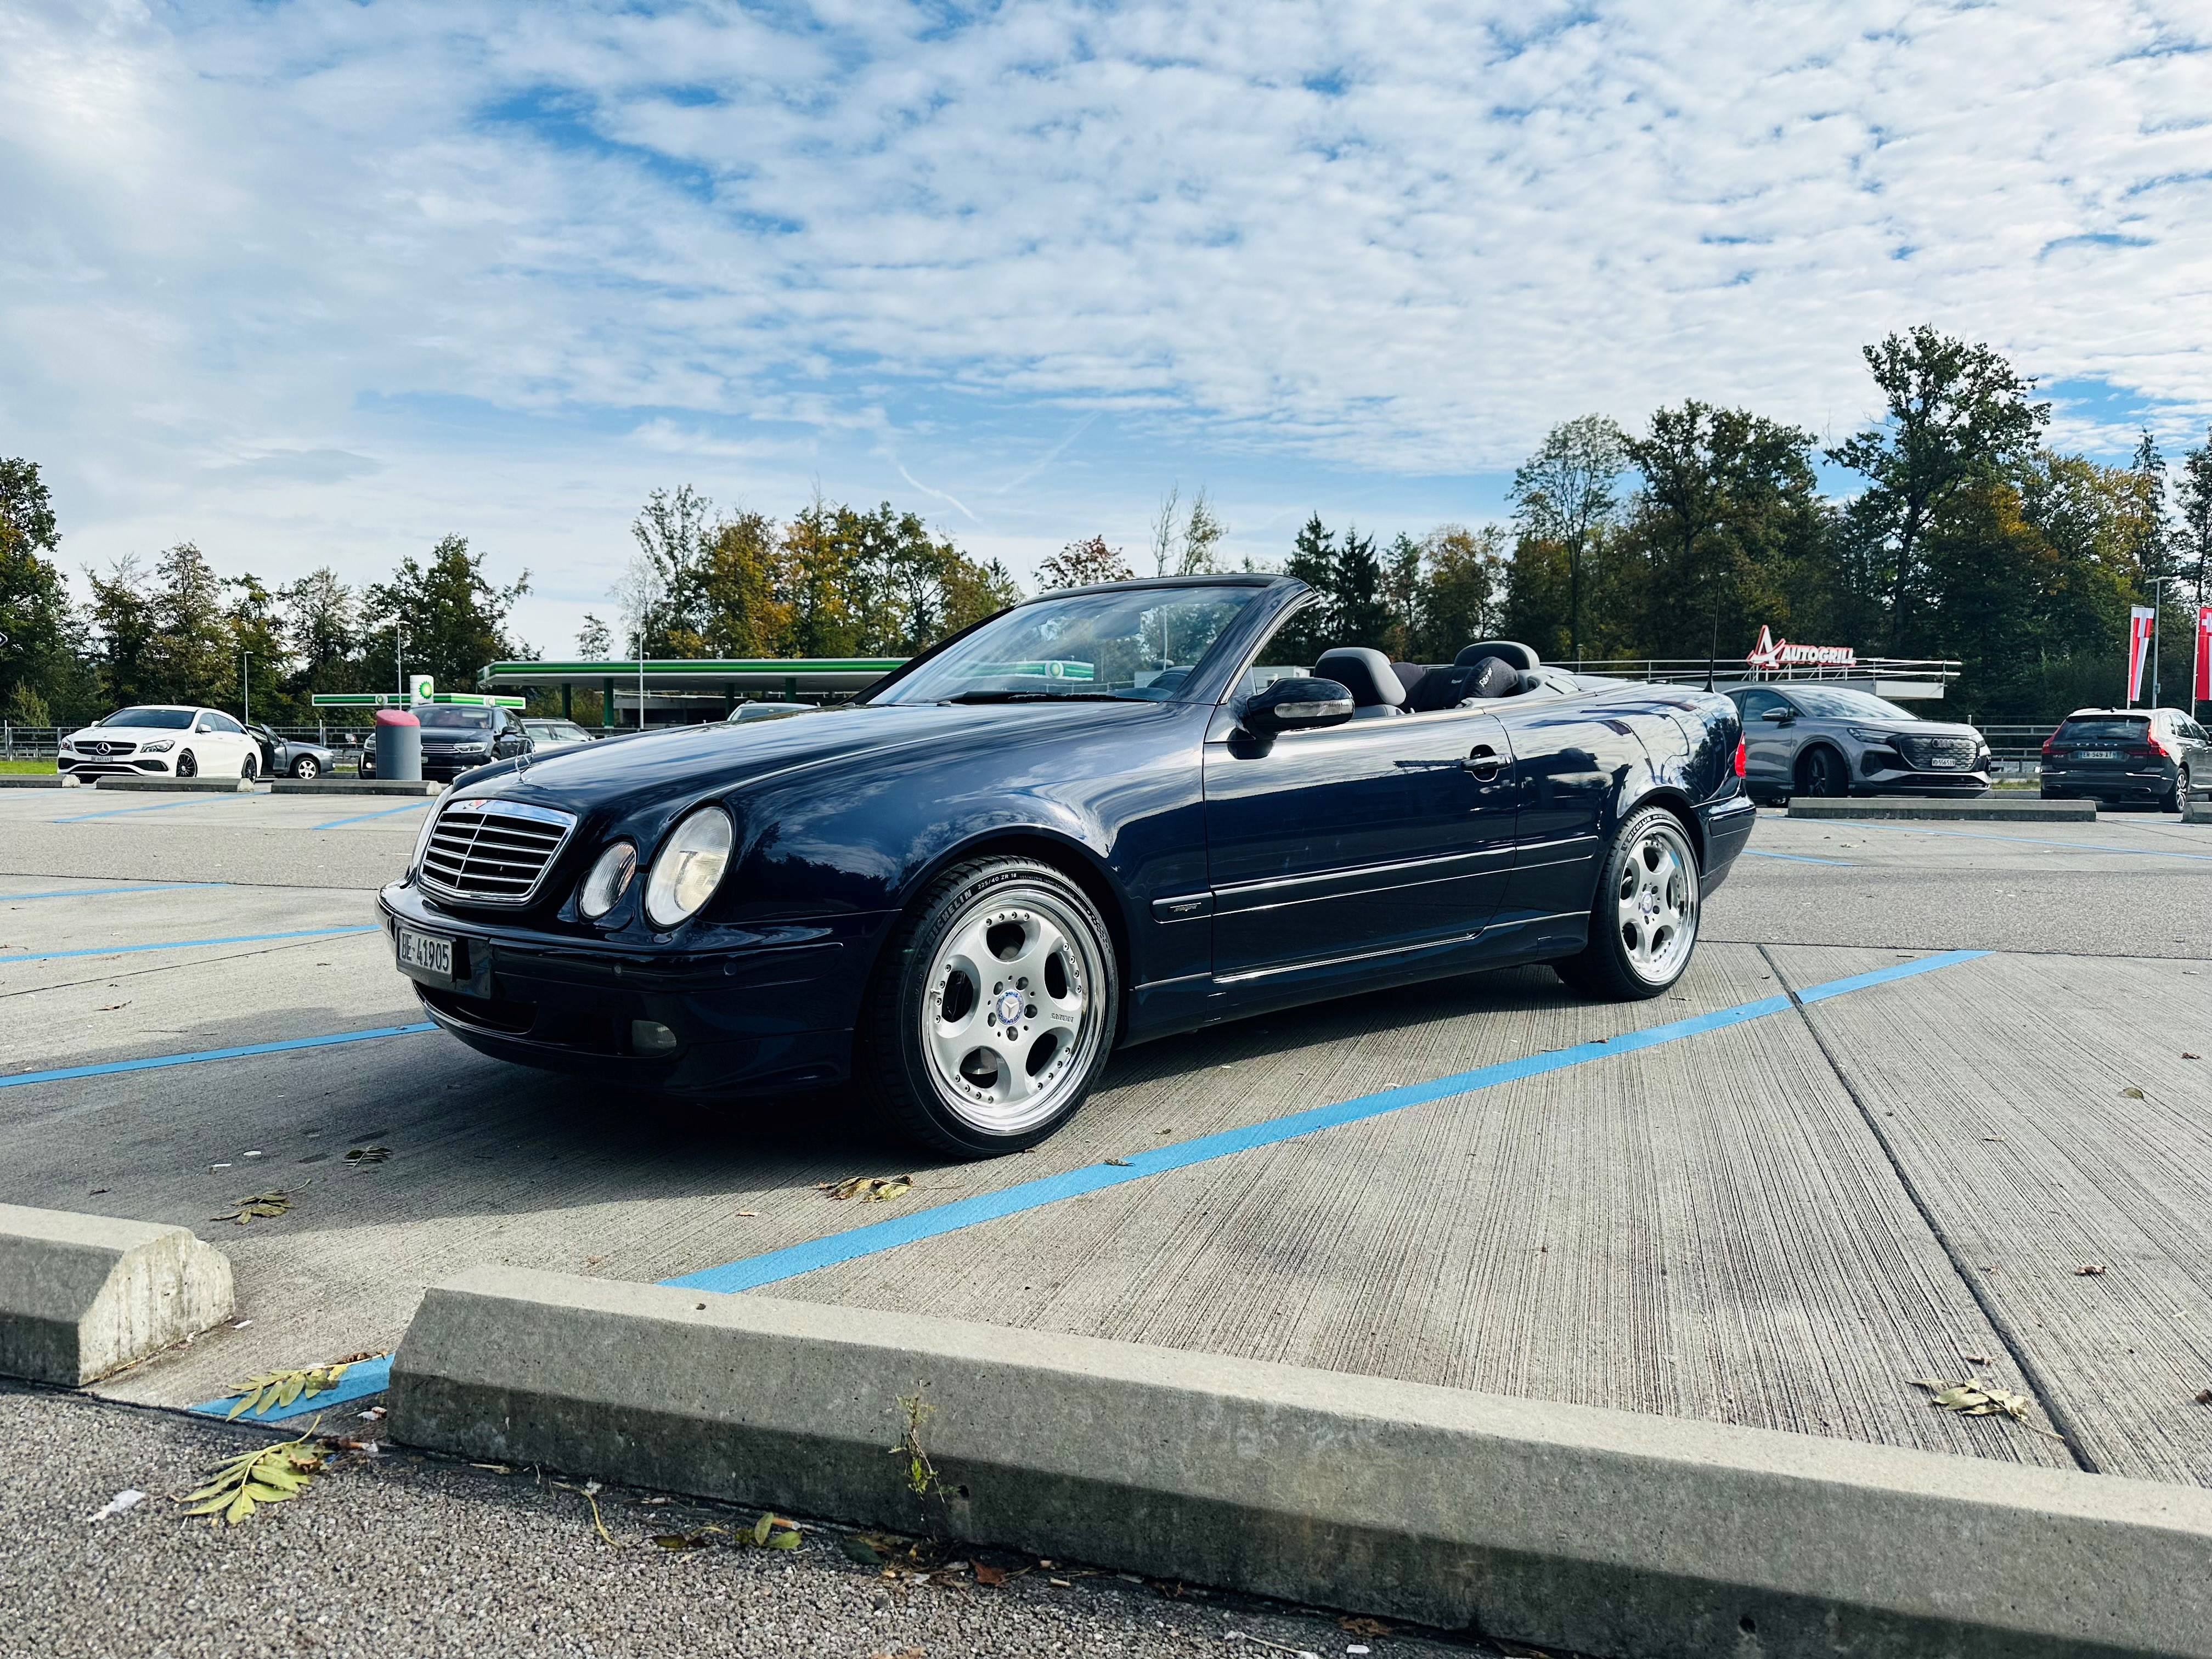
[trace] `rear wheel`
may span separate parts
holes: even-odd
[[[1607,857],[1590,921],[1589,941],[1581,954],[1553,965],[1567,984],[1589,996],[1618,1000],[1650,999],[1668,990],[1686,969],[1696,943],[1700,903],[1700,878],[1694,851],[1681,821],[1662,808],[1650,808],[1632,815],[1620,829]]]
[[[2160,810],[2174,811],[2182,811],[2191,787],[2189,768],[2185,764],[2179,769],[2172,788],[2160,805]]]
[[[1841,797],[1848,793],[1847,775],[1842,757],[1832,749],[1820,745],[1809,750],[1801,761],[1798,769],[1798,793],[1818,798]]]
[[[179,756],[175,767],[175,775],[180,778],[189,778],[196,776],[198,773],[197,761],[191,750],[185,750]]]
[[[973,860],[947,872],[908,913],[888,945],[867,1008],[861,1073],[873,1084],[884,1113],[902,1133],[936,1149],[969,1158],[1017,1152],[1043,1140],[1080,1107],[1106,1063],[1116,1024],[1119,989],[1114,956],[1104,921],[1083,890],[1053,866],[1029,859],[1001,856]]]

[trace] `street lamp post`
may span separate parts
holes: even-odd
[[[2150,708],[2155,709],[2161,706],[2160,696],[2161,681],[2160,662],[2160,625],[2163,606],[2161,589],[2165,585],[2181,582],[2185,578],[2176,575],[2148,577],[2147,580],[2152,590],[2153,626],[2149,649],[2151,684]]]
[[[240,676],[242,716],[241,724],[251,724],[250,694],[250,665],[254,653],[241,649],[240,653],[241,663]]]

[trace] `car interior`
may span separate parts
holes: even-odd
[[[1516,641],[1490,641],[1468,645],[1449,665],[1431,665],[1392,661],[1380,651],[1366,647],[1337,647],[1322,653],[1311,671],[1314,677],[1342,684],[1352,693],[1355,720],[1444,711],[1495,699],[1535,695],[1557,695],[1578,689],[1565,677],[1546,668],[1532,648]]]

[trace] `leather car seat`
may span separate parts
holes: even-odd
[[[1500,658],[1510,667],[1524,672],[1534,671],[1542,666],[1540,659],[1532,648],[1518,642],[1505,641],[1489,641],[1471,644],[1461,651],[1454,661],[1456,666],[1474,665],[1486,656]]]
[[[1334,681],[1346,686],[1352,695],[1355,720],[1394,717],[1404,714],[1405,691],[1389,659],[1382,652],[1366,647],[1343,647],[1324,653],[1312,670],[1315,678]]]

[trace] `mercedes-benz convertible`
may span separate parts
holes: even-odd
[[[943,1151],[978,1157],[1039,1142],[1081,1106],[1115,1048],[1301,1003],[1515,964],[1547,962],[1578,993],[1621,1000],[1662,994],[1689,964],[1703,905],[1751,833],[1737,711],[1723,696],[1569,674],[1510,641],[1471,641],[1452,664],[1414,665],[1353,647],[1293,662],[1270,645],[1319,595],[1296,579],[1254,574],[1143,580],[1061,591],[1017,605],[936,646],[841,708],[629,735],[465,773],[429,812],[406,872],[380,893],[381,921],[431,1019],[483,1053],[648,1091],[735,1097],[859,1083],[900,1131]]]

